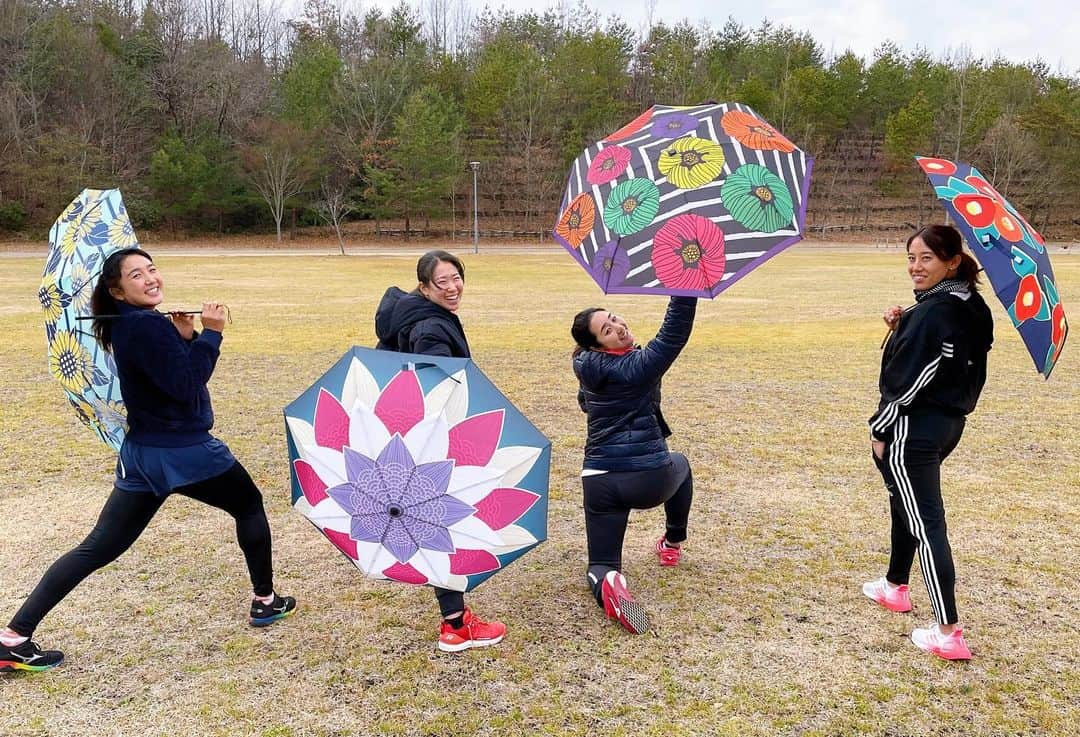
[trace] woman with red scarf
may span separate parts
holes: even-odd
[[[645,609],[632,598],[621,570],[622,547],[630,511],[665,505],[666,531],[654,545],[661,566],[675,566],[679,562],[693,494],[693,482],[689,463],[683,454],[669,452],[665,438],[671,434],[660,410],[662,378],[688,342],[696,310],[696,298],[672,297],[658,335],[643,347],[638,346],[625,320],[602,308],[590,308],[577,313],[570,331],[577,345],[572,364],[579,383],[579,405],[589,418],[582,477],[589,563],[587,577],[598,605],[626,629],[638,635],[650,629]]]

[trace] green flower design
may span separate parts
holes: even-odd
[[[635,178],[618,184],[610,194],[605,205],[603,219],[608,228],[619,235],[628,235],[640,231],[652,222],[660,208],[660,199],[658,187],[651,180],[643,178]]]
[[[766,168],[756,164],[746,164],[736,169],[721,186],[721,198],[735,220],[750,230],[767,233],[774,232],[791,223],[794,211],[792,197],[783,180]]]

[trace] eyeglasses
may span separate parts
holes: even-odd
[[[445,278],[432,282],[432,286],[433,286],[440,291],[446,291],[455,286],[460,287],[463,283],[463,278],[459,275],[454,275],[453,277]]]

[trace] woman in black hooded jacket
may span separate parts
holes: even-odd
[[[879,407],[869,420],[873,458],[889,492],[891,515],[891,557],[885,577],[863,584],[862,593],[891,611],[904,612],[912,610],[907,583],[914,557],[917,551],[936,623],[910,633],[915,646],[949,660],[966,660],[972,656],[959,626],[954,594],[955,572],[947,535],[940,481],[940,467],[959,442],[967,415],[974,409],[986,379],[987,354],[994,340],[991,313],[977,290],[979,265],[964,251],[961,233],[949,226],[930,225],[914,233],[907,242],[908,270],[913,282],[916,304],[904,311],[898,305],[885,310],[884,320],[892,331],[882,357]]]
[[[469,346],[457,312],[464,289],[464,266],[456,256],[439,249],[423,254],[417,264],[418,287],[408,294],[396,287],[388,288],[376,311],[375,328],[378,339],[377,349],[434,356],[470,358]],[[442,617],[438,647],[443,652],[459,652],[472,647],[494,645],[505,637],[506,625],[497,621],[488,622],[479,618],[466,606],[461,592],[434,586]]]

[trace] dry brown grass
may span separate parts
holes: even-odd
[[[657,635],[634,638],[605,620],[586,593],[579,471],[583,424],[568,363],[570,318],[577,309],[598,302],[624,313],[642,338],[656,330],[665,303],[659,299],[605,298],[565,255],[466,254],[469,282],[463,316],[477,362],[553,441],[550,540],[470,596],[478,612],[506,620],[511,634],[498,648],[446,657],[433,649],[437,614],[430,592],[366,582],[289,506],[282,408],[352,344],[372,344],[372,311],[385,285],[407,284],[414,257],[201,257],[158,255],[175,306],[214,296],[231,304],[233,317],[212,387],[220,433],[262,486],[274,532],[277,585],[300,600],[299,615],[262,632],[246,627],[247,577],[226,516],[183,499],[171,500],[132,551],[85,582],[44,621],[37,639],[67,652],[67,663],[50,673],[0,678],[0,732],[13,735],[658,735],[1068,735],[1080,724],[1080,604],[1075,592],[1080,386],[1080,346],[1069,345],[1052,381],[1040,380],[1000,307],[989,385],[958,450],[945,467],[946,500],[959,576],[958,599],[976,657],[970,664],[948,664],[917,652],[904,638],[912,626],[932,618],[924,589],[914,578],[915,616],[888,614],[863,600],[857,584],[884,571],[887,552],[886,496],[868,456],[865,421],[874,404],[881,307],[910,297],[900,255],[829,253],[795,247],[713,302],[702,303],[693,340],[665,383],[665,409],[676,432],[671,445],[690,456],[698,483],[685,565],[660,571],[649,548],[663,521],[658,509],[634,515],[625,548],[627,578],[658,623]],[[0,616],[9,617],[51,562],[88,532],[110,487],[113,457],[79,425],[47,373],[35,295],[41,263],[34,258],[0,261],[0,444],[0,538]],[[1080,258],[1063,254],[1054,262],[1067,307],[1080,305]]]

